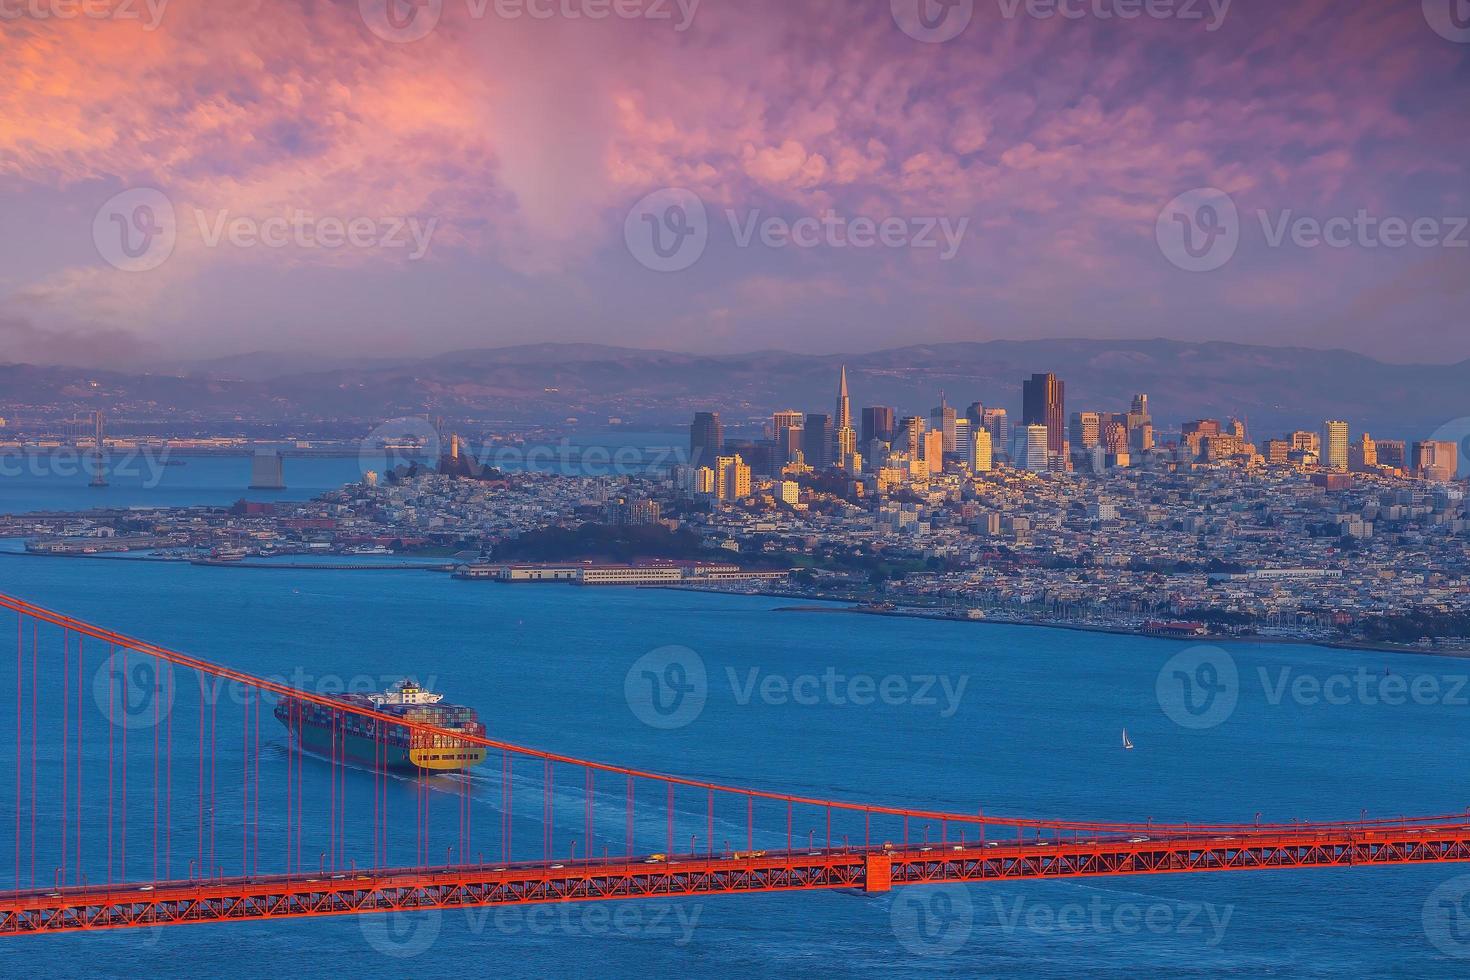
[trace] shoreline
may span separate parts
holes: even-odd
[[[860,600],[849,597],[794,596],[767,590],[751,591],[670,586],[649,586],[676,591],[767,597],[800,601],[846,603],[843,607],[785,605],[771,611],[826,614],[840,613],[982,625],[1044,628],[1137,637],[1186,644],[1254,643],[1278,645],[1300,645],[1342,650],[1435,656],[1457,659],[1470,659],[1470,648],[1442,649],[1286,636],[1213,634],[1190,637],[1177,637],[1152,634],[1133,628],[1059,621],[1013,620],[986,618],[974,619],[912,611],[862,608]]]

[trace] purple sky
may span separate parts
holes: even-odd
[[[1442,362],[1469,359],[1470,230],[1470,0],[1060,0],[1030,0],[775,0],[346,0],[152,0],[106,20],[59,16],[53,0],[26,0],[0,26],[6,78],[0,101],[0,359],[119,364],[270,349],[404,355],[555,339],[703,351],[859,351],[918,342],[1049,337],[1161,337],[1356,349],[1388,360]],[[1326,223],[1336,244],[1321,244],[1303,218]]]

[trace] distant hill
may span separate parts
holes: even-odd
[[[1470,364],[1392,365],[1350,352],[1154,340],[1126,341],[1046,340],[923,345],[855,355],[814,356],[771,351],[734,355],[702,355],[583,344],[547,344],[460,351],[414,361],[341,361],[313,366],[294,356],[257,354],[143,374],[22,365],[0,366],[0,406],[47,406],[58,412],[100,407],[135,417],[168,411],[198,418],[377,420],[404,414],[429,413],[486,421],[603,423],[615,415],[631,426],[683,424],[695,410],[719,410],[732,427],[755,423],[774,410],[832,411],[839,365],[847,364],[855,414],[869,403],[895,405],[901,414],[927,413],[943,392],[960,409],[977,400],[1019,413],[1021,380],[1035,371],[1053,371],[1067,383],[1067,409],[1125,410],[1133,392],[1148,392],[1156,419],[1165,427],[1196,417],[1244,416],[1256,435],[1319,425],[1325,418],[1341,418],[1384,437],[1423,437],[1450,420],[1470,416]]]

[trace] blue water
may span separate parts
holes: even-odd
[[[774,611],[780,600],[661,592],[490,586],[427,572],[262,571],[1,556],[0,590],[247,671],[320,683],[328,677],[417,675],[479,711],[496,737],[561,752],[766,789],[957,811],[1067,818],[1190,820],[1312,819],[1464,810],[1470,786],[1461,758],[1467,708],[1447,694],[1470,663],[1429,657],[1354,653],[1284,645],[1232,646],[1242,680],[1238,708],[1221,726],[1199,731],[1178,726],[1161,710],[1155,687],[1162,666],[1184,648],[1172,642],[1030,628]],[[1464,976],[1470,956],[1469,933],[1435,931],[1424,911],[1437,887],[1470,870],[1453,867],[1301,871],[1023,883],[875,896],[815,893],[556,907],[543,912],[414,914],[54,937],[0,943],[0,972],[73,975],[426,976],[495,973],[514,975],[926,975],[1133,976],[1158,973],[1236,976]],[[939,704],[740,703],[748,678],[820,676],[831,667],[847,676],[938,676],[965,685],[952,713]],[[644,724],[624,693],[631,665],[667,644],[695,650],[709,677],[708,701],[692,724],[669,731]],[[1449,702],[1419,705],[1273,703],[1257,671],[1321,678],[1358,670],[1438,679]],[[498,783],[493,775],[474,788],[475,823],[487,843],[495,834]],[[176,708],[175,753],[187,756],[195,734],[186,690]],[[581,812],[558,814],[557,854],[580,835]],[[516,835],[528,848],[539,800],[526,793]],[[704,830],[702,800],[681,811],[680,837]],[[15,789],[0,777],[0,838],[8,835]],[[639,833],[659,833],[663,810],[640,800]],[[264,727],[266,768],[281,766],[277,728]],[[13,730],[0,711],[0,760],[14,754]],[[307,769],[314,817],[325,768]],[[454,820],[455,799],[446,787],[436,801],[442,819]],[[801,816],[795,833],[824,832],[815,815]],[[237,815],[224,806],[216,816],[225,840]],[[181,853],[192,853],[194,829],[180,825]],[[1137,750],[1121,751],[1118,731],[1126,724]],[[0,853],[0,883],[11,874],[11,858]],[[264,814],[264,837],[278,826],[279,814]],[[722,815],[719,834],[744,832]]]
[[[71,453],[20,456],[12,452],[0,455],[0,514],[155,506],[228,506],[243,498],[262,502],[304,500],[362,477],[357,457],[294,457],[284,460],[285,490],[250,490],[252,459],[248,456],[168,456],[170,461],[184,465],[161,465],[162,455],[117,453],[109,459],[107,488],[90,487],[90,464]]]

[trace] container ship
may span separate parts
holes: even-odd
[[[448,772],[469,769],[485,761],[486,748],[446,736],[415,733],[411,728],[286,696],[274,708],[275,715],[305,750],[321,756],[341,758],[365,766],[405,772]],[[337,698],[346,709],[358,708],[402,718],[406,722],[428,725],[472,736],[484,736],[485,728],[473,708],[442,702],[442,695],[428,691],[413,680],[403,680],[381,694],[348,694]]]

